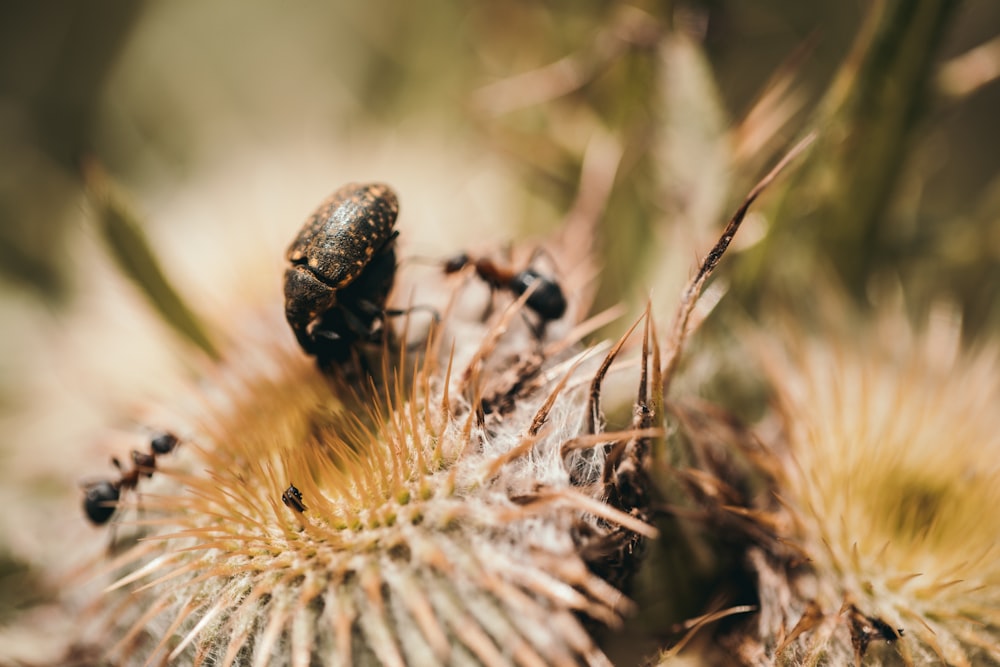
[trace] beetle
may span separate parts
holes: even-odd
[[[519,271],[499,265],[488,258],[481,258],[474,260],[464,252],[444,261],[444,272],[448,274],[455,273],[470,265],[474,267],[476,274],[493,289],[506,289],[519,298],[530,288],[534,287],[524,304],[541,318],[543,324],[560,318],[565,314],[567,302],[561,287],[555,279],[529,267]]]
[[[392,287],[396,269],[395,240],[399,233],[393,229],[399,210],[398,198],[389,186],[381,183],[350,183],[341,187],[321,204],[306,221],[286,252],[289,264],[284,277],[285,316],[300,346],[306,353],[316,357],[321,367],[349,360],[356,342],[381,342],[383,333],[381,325],[386,316],[385,304]]]
[[[83,511],[93,525],[103,525],[114,515],[122,491],[136,488],[141,477],[151,478],[156,468],[156,457],[171,453],[179,443],[178,437],[168,431],[151,438],[149,454],[135,450],[131,451],[132,466],[128,471],[117,457],[112,457],[112,463],[120,474],[118,480],[106,479],[100,480],[84,485]]]
[[[281,498],[283,503],[289,508],[301,513],[305,512],[307,508],[303,503],[303,498],[300,490],[292,484],[283,492]]]

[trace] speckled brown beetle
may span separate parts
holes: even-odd
[[[357,342],[380,342],[383,334],[382,323],[387,314],[385,303],[392,286],[396,269],[395,242],[398,233],[393,229],[399,210],[397,196],[386,184],[352,184],[341,187],[315,210],[287,250],[286,257],[291,264],[285,273],[284,286],[286,318],[303,350],[316,358],[321,367],[348,361]]]

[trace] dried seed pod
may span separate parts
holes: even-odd
[[[1000,454],[995,404],[1000,398],[997,347],[962,353],[957,337],[912,332],[904,316],[883,308],[876,326],[861,324],[844,311],[817,336],[792,323],[753,337],[777,400],[775,417],[782,429],[765,442],[732,419],[690,404],[674,408],[701,461],[717,464],[689,476],[689,488],[706,513],[706,529],[725,534],[746,579],[755,585],[757,604],[725,624],[704,631],[727,660],[747,665],[782,664],[994,664],[1000,662],[1000,566],[993,556],[1000,523],[994,513],[982,511],[1000,502],[996,473],[983,465]],[[765,487],[754,494],[739,491],[751,479]],[[704,480],[728,480],[710,488]]]

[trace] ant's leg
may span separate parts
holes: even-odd
[[[144,453],[137,450],[132,450],[131,455],[133,466],[138,473],[148,478],[152,477],[156,467],[154,454],[148,453]]]
[[[333,331],[322,329],[318,329],[312,333],[313,338],[323,338],[327,340],[332,341],[341,340],[342,336]]]
[[[375,254],[381,253],[390,247],[394,242],[399,235],[399,230],[394,230],[393,232],[385,241],[376,251]]]
[[[522,308],[521,316],[531,332],[535,342],[540,345],[543,341],[548,320],[544,318],[539,318],[534,322]]]
[[[536,246],[530,255],[528,265],[533,265],[535,261],[541,257],[546,259],[549,264],[551,264],[552,272],[557,275],[562,275],[558,265],[552,254],[543,246]]]
[[[496,310],[496,295],[497,289],[490,284],[490,293],[488,301],[485,308],[480,316],[480,320],[485,323],[494,313]]]

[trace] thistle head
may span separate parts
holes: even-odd
[[[990,509],[1000,502],[995,461],[1000,450],[995,404],[1000,395],[996,343],[974,350],[962,349],[954,320],[940,319],[916,333],[901,315],[882,314],[877,324],[826,327],[822,336],[809,335],[793,324],[789,334],[762,346],[777,405],[769,426],[756,435],[741,427],[730,429],[726,439],[748,462],[759,486],[756,493],[742,493],[722,482],[723,493],[709,494],[707,484],[698,488],[715,526],[725,522],[754,593],[752,612],[715,638],[747,664],[989,664],[1000,661],[1000,568],[996,554],[1000,522]],[[686,423],[696,432],[697,421],[689,415]]]
[[[458,659],[491,664],[607,664],[591,633],[592,625],[617,626],[631,604],[617,587],[594,571],[615,572],[614,583],[623,583],[634,564],[639,539],[654,532],[634,510],[608,502],[603,445],[647,437],[647,431],[601,434],[602,423],[588,419],[587,393],[601,369],[601,349],[584,347],[579,338],[589,327],[554,321],[540,335],[524,305],[532,294],[496,295],[488,313],[464,295],[470,285],[437,272],[425,273],[419,283],[445,293],[438,324],[420,325],[416,312],[403,323],[398,347],[369,351],[382,368],[362,384],[347,374],[322,372],[285,339],[238,341],[197,387],[180,431],[189,434],[157,471],[155,484],[121,501],[122,522],[134,524],[145,536],[110,563],[115,571],[102,615],[113,658],[127,664],[210,661],[214,664],[445,664]],[[285,332],[280,323],[246,327],[247,332]]]

